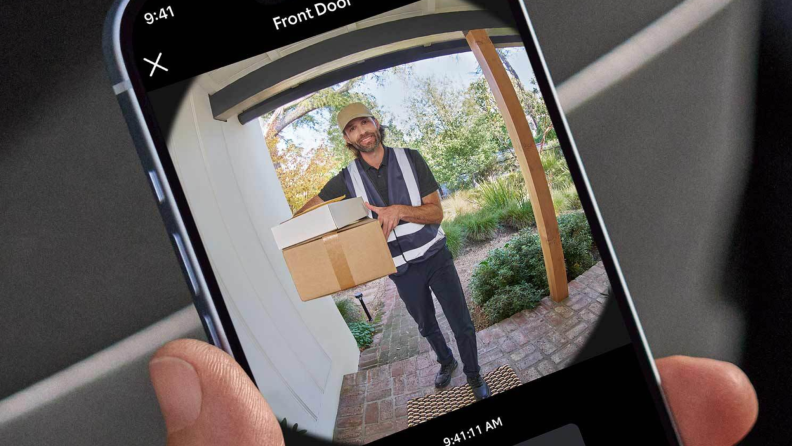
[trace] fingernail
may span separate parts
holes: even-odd
[[[192,365],[182,359],[171,357],[162,357],[151,360],[149,367],[151,378],[169,434],[179,431],[193,424],[201,413],[202,392],[199,378],[196,371]]]

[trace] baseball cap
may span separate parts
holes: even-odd
[[[338,114],[337,119],[338,125],[342,133],[343,133],[346,127],[349,123],[351,121],[358,118],[368,117],[373,118],[375,117],[369,109],[363,103],[352,103],[343,108]]]

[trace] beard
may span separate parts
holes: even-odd
[[[357,150],[362,153],[370,153],[374,151],[382,142],[382,138],[379,132],[372,132],[361,135],[361,136],[358,140],[351,143],[353,147]],[[360,142],[368,138],[372,138],[366,143]]]

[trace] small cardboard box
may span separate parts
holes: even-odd
[[[364,206],[362,198],[357,197],[340,201],[328,203],[293,218],[271,229],[277,246],[281,250],[321,235],[344,227],[367,216],[369,210]]]
[[[283,254],[301,299],[307,301],[347,289],[396,273],[396,269],[378,220],[367,218],[356,223],[305,242],[285,249]]]

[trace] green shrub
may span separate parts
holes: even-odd
[[[484,241],[492,239],[495,236],[498,226],[499,213],[488,210],[483,210],[470,214],[464,214],[457,217],[454,222],[460,226],[465,238],[474,241]]]
[[[349,299],[337,299],[335,303],[342,317],[347,324],[358,322],[362,320],[362,315],[359,306],[353,300]]]
[[[508,227],[518,230],[526,228],[535,224],[535,218],[532,206],[530,201],[510,202],[499,214],[501,224]]]
[[[522,230],[502,248],[491,251],[486,259],[478,265],[471,279],[472,298],[483,310],[492,323],[499,321],[502,316],[520,307],[528,305],[534,295],[543,296],[549,293],[541,244],[538,234],[530,230]],[[565,260],[568,280],[573,279],[593,266],[594,258],[592,254],[593,244],[589,226],[582,212],[559,215],[559,228]]]
[[[491,251],[486,259],[480,263],[474,272],[471,281],[472,299],[483,308],[487,302],[503,289],[520,284],[529,284],[543,294],[547,294],[548,290],[541,244],[537,234],[531,231],[524,230],[519,233],[503,247]]]
[[[359,348],[364,349],[370,346],[373,341],[374,327],[370,324],[366,322],[354,322],[349,324],[348,323],[349,328],[355,339]]]
[[[481,209],[498,210],[504,209],[511,204],[527,201],[527,194],[525,190],[524,180],[519,173],[513,173],[490,179],[480,184],[476,189],[474,193],[474,197]]]
[[[584,213],[580,212],[563,214],[558,217],[559,228],[564,254],[568,280],[572,280],[593,266],[595,262],[592,252],[594,246],[590,228]]]
[[[446,243],[453,256],[456,258],[458,256],[465,241],[464,229],[454,220],[450,220],[448,221],[444,221],[441,226],[446,236]]]
[[[536,308],[542,300],[543,294],[538,290],[529,284],[521,283],[521,284],[509,286],[501,289],[489,300],[483,305],[483,310],[489,321],[493,324],[507,318],[524,310]]]

